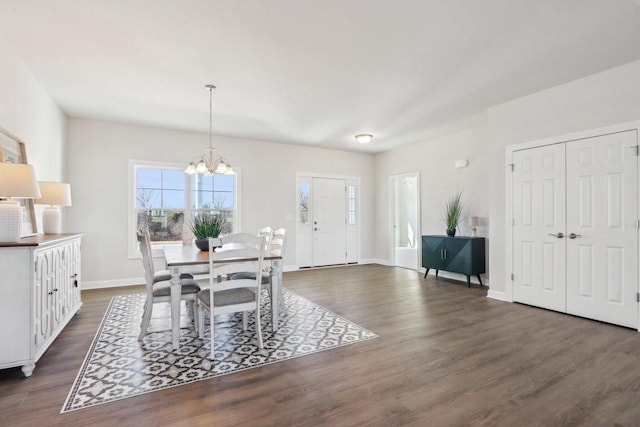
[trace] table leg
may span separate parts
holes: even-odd
[[[180,267],[171,267],[171,298],[170,302],[171,306],[171,318],[172,340],[173,349],[176,350],[179,348],[180,329],[180,310],[181,294]]]
[[[273,332],[277,331],[279,327],[279,298],[281,291],[281,276],[277,273],[280,271],[278,263],[281,261],[277,260],[273,260],[271,270],[271,297],[272,319],[272,328]]]

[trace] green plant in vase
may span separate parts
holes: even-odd
[[[462,216],[463,206],[462,200],[461,198],[462,192],[459,192],[456,194],[445,203],[445,211],[443,215],[443,219],[446,225],[446,231],[447,235],[451,236],[455,236],[456,230]]]
[[[218,238],[225,229],[227,224],[225,218],[219,214],[205,214],[196,216],[193,221],[188,226],[196,238],[195,243],[198,248],[205,251],[209,249],[209,237]]]

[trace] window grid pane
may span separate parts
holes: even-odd
[[[142,209],[137,209],[137,229],[145,229],[149,231],[152,242],[160,241],[165,242],[178,241],[182,241],[182,233],[184,221],[184,210],[178,210]]]

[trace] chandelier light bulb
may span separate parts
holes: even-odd
[[[197,172],[200,173],[205,173],[208,169],[206,163],[203,161],[205,160],[201,160],[196,167]]]
[[[196,173],[197,173],[197,171],[196,166],[192,163],[194,162],[190,162],[186,169],[185,168],[185,173],[192,175]]]

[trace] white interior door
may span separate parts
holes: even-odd
[[[637,307],[636,296],[638,279],[637,182],[637,158],[635,151],[637,131],[629,131],[568,142],[567,148],[567,312],[573,314],[630,327],[637,327]]]
[[[345,201],[346,181],[341,179],[313,178],[312,185],[312,200],[313,210],[312,215],[313,251],[312,249],[313,266],[343,264],[347,262],[346,247],[346,208]]]
[[[400,175],[391,177],[392,202],[393,240],[393,265],[416,270],[418,267],[418,237],[419,229],[418,220],[419,216],[418,189],[418,173]]]
[[[565,144],[557,144],[514,152],[513,157],[514,167],[512,176],[513,182],[513,275],[513,297],[515,301],[564,312],[566,308],[566,280],[565,199]]]

